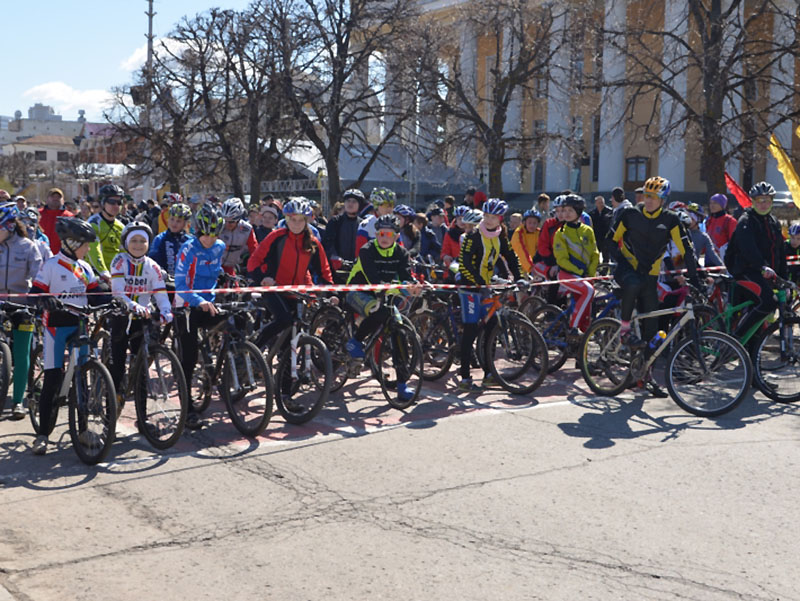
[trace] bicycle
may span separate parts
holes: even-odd
[[[210,405],[213,388],[216,387],[237,430],[245,436],[256,437],[264,431],[272,416],[274,390],[272,374],[261,352],[252,342],[248,341],[237,319],[238,315],[254,307],[250,302],[215,303],[219,313],[227,317],[213,327],[201,330],[199,349],[200,362],[195,370],[190,387],[192,409],[199,414]],[[180,319],[188,320],[189,314],[183,307],[175,310],[174,322]]]
[[[59,408],[66,404],[68,408],[68,419],[70,438],[77,455],[86,464],[93,465],[102,461],[107,457],[115,438],[117,411],[116,391],[110,374],[105,366],[90,350],[94,350],[88,331],[88,317],[111,310],[117,305],[109,304],[96,307],[77,307],[63,302],[60,309],[76,316],[80,320],[77,329],[67,340],[66,347],[69,352],[69,357],[60,388],[53,401],[53,409],[51,413],[52,425],[56,422]],[[38,414],[42,372],[41,347],[37,347],[31,365],[31,376],[28,392],[28,412],[36,434],[41,434]]]
[[[606,317],[593,322],[584,336],[579,365],[584,379],[593,392],[613,397],[628,387],[631,382],[645,380],[655,361],[670,348],[665,368],[667,390],[676,404],[689,413],[704,417],[719,416],[737,407],[748,393],[753,374],[753,367],[747,352],[735,338],[721,332],[700,329],[697,325],[691,297],[685,307],[664,309],[635,315],[632,320],[632,332],[636,332],[640,321],[647,318],[653,319],[667,315],[682,314],[658,347],[648,356],[641,351],[632,350],[619,336],[621,324],[618,320]]]

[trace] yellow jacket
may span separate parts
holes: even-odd
[[[518,227],[513,233],[511,241],[511,245],[518,258],[522,270],[527,274],[531,272],[533,259],[536,253],[540,230],[537,228],[533,233],[529,233],[523,224]]]
[[[564,224],[558,229],[554,236],[553,253],[560,268],[575,275],[591,277],[595,275],[599,261],[599,255],[592,227],[578,221],[579,222]]]

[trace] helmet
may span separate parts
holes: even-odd
[[[668,210],[678,211],[682,209],[685,209],[687,205],[684,203],[680,201],[672,201],[668,206]]]
[[[365,200],[365,203],[360,210],[358,214],[359,217],[364,218],[368,215],[373,211],[374,211],[374,207],[371,202],[366,202]]]
[[[169,192],[163,195],[163,200],[167,202],[171,205],[177,203],[181,203],[183,200],[181,195],[177,193]]]
[[[765,196],[774,196],[776,192],[775,188],[767,182],[762,181],[752,186],[750,190],[750,197]]]
[[[565,197],[563,204],[564,207],[570,207],[574,209],[579,218],[583,212],[585,208],[585,200],[580,196],[576,194],[570,194]]]
[[[133,233],[143,233],[147,236],[148,244],[152,242],[153,234],[151,227],[146,222],[134,221],[124,226],[121,236],[121,247],[127,249],[127,238]]]
[[[55,230],[58,237],[61,239],[62,243],[72,241],[76,243],[71,250],[86,242],[92,242],[96,241],[96,236],[94,228],[88,222],[76,217],[65,217],[61,216],[56,218]]]
[[[352,198],[358,201],[360,206],[366,203],[366,199],[364,193],[359,189],[352,188],[345,191],[343,195],[343,201],[345,201]]]
[[[29,207],[20,213],[20,219],[27,225],[38,225],[40,217],[39,211],[33,207]]]
[[[197,232],[198,236],[203,235],[217,235],[222,226],[224,221],[217,210],[208,203],[203,205],[202,209],[198,213],[195,220],[196,222],[195,228]]]
[[[500,199],[496,198],[492,198],[483,203],[482,209],[483,213],[488,214],[498,215],[502,216],[507,212],[508,208],[508,204],[504,201]]]
[[[463,217],[464,223],[469,224],[479,224],[483,218],[483,212],[477,209],[470,209]]]
[[[644,184],[644,194],[652,194],[659,197],[662,200],[669,196],[669,180],[662,177],[655,176],[648,179]]]
[[[554,208],[558,208],[564,206],[564,203],[566,199],[566,195],[561,194],[563,195],[556,196],[556,197],[552,202],[552,207]]]
[[[376,206],[383,205],[394,205],[396,202],[396,194],[391,190],[384,188],[373,188],[369,199],[372,204]]]
[[[726,208],[728,201],[728,197],[724,194],[718,193],[711,196],[708,202],[716,202],[724,209]]]
[[[695,215],[700,218],[706,217],[703,208],[696,203],[691,203],[685,208],[688,212]]]
[[[463,217],[471,210],[469,206],[463,205],[461,205],[454,208],[453,213],[454,217]]]
[[[19,216],[19,212],[15,204],[11,203],[0,207],[0,227],[12,230],[16,224],[16,220]]]
[[[309,202],[305,197],[291,197],[286,203],[283,208],[284,215],[299,214],[308,217],[313,216],[313,211]]]
[[[397,232],[400,228],[400,224],[398,218],[393,214],[388,214],[380,216],[376,219],[375,224],[375,228],[376,232],[381,229],[391,229]]]
[[[98,192],[99,200],[101,204],[104,202],[105,198],[117,196],[121,198],[125,195],[124,190],[119,186],[115,184],[106,184],[101,187]]]
[[[181,202],[177,202],[170,207],[168,215],[170,217],[174,217],[180,219],[186,219],[190,218],[192,214],[189,206]]]
[[[790,226],[788,232],[790,236],[792,236],[800,234],[800,224],[795,223]]]
[[[533,217],[540,221],[541,221],[541,213],[537,210],[532,208],[525,211],[522,216],[524,220],[530,217]]]
[[[416,213],[413,208],[409,206],[404,204],[399,204],[394,209],[394,213],[401,216],[413,218],[416,217]]]
[[[245,214],[245,208],[241,199],[233,197],[227,200],[223,203],[220,209],[220,214],[221,218],[227,221],[232,221],[241,219]]]
[[[693,219],[687,211],[683,210],[676,211],[676,213],[681,223],[685,228],[689,228],[692,224]]]

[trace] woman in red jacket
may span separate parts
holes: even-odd
[[[443,237],[441,256],[442,261],[445,267],[449,267],[450,263],[458,257],[460,252],[460,239],[465,230],[463,220],[463,216],[470,211],[470,207],[463,205],[456,207],[453,211],[453,218],[452,223]]]
[[[308,224],[313,214],[312,206],[304,197],[291,198],[283,208],[287,228],[274,229],[259,245],[247,263],[248,274],[253,284],[262,286],[283,285],[312,285],[312,275],[317,276],[320,283],[333,284],[332,276],[325,252],[320,242],[312,233]],[[262,349],[269,340],[291,325],[296,314],[297,302],[289,293],[267,293],[264,298],[272,316],[272,321],[263,328],[256,344]]]

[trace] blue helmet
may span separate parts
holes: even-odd
[[[0,208],[0,226],[9,230],[13,230],[16,224],[16,220],[19,216],[19,211],[15,204],[6,204]]]
[[[532,208],[525,211],[522,216],[524,220],[530,217],[533,217],[540,221],[541,221],[541,213],[537,210]]]
[[[790,236],[796,235],[800,234],[800,224],[795,223],[797,224],[792,224],[789,228],[788,232]]]
[[[454,217],[463,217],[471,210],[469,206],[464,205],[460,205],[460,206],[454,208],[453,213]]]
[[[306,217],[309,217],[313,215],[313,210],[309,201],[304,197],[291,197],[283,207],[283,214],[287,216],[293,214],[300,214]]]
[[[483,204],[482,209],[483,213],[487,214],[498,215],[502,216],[507,212],[508,208],[508,204],[504,201],[500,199],[496,198],[490,198]]]
[[[399,204],[394,209],[394,213],[401,216],[413,218],[416,217],[416,213],[413,208],[409,206],[404,204]]]

